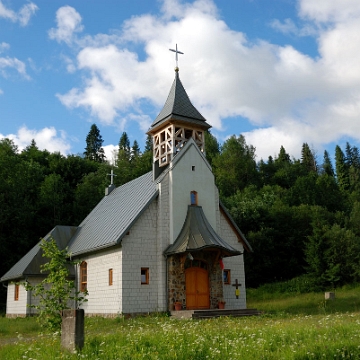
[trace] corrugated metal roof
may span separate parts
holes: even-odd
[[[208,248],[218,249],[222,251],[225,256],[230,256],[239,255],[242,253],[228,244],[217,234],[208,221],[201,206],[197,206],[189,205],[187,215],[181,231],[175,242],[166,249],[164,253],[168,255],[194,250],[202,250]]]
[[[165,120],[169,118],[178,116],[178,119],[184,121],[208,127],[212,127],[206,123],[206,120],[200,113],[193,105],[190,100],[180,80],[179,75],[177,70],[174,81],[171,88],[167,99],[163,108],[152,124],[150,129],[156,127]]]
[[[69,252],[73,255],[77,255],[93,251],[112,246],[120,242],[135,221],[155,198],[158,194],[157,186],[152,180],[153,176],[152,171],[115,189],[108,195],[103,198],[100,202],[79,226],[78,230],[71,240],[69,247]]]
[[[49,260],[42,256],[42,252],[40,246],[40,241],[22,258],[2,277],[1,277],[0,281],[6,281],[13,280],[26,277],[27,276],[41,275],[40,268],[41,265],[46,263]],[[71,237],[76,231],[77,227],[71,226],[61,226],[59,225],[50,231],[44,238],[46,241],[52,238],[55,240],[58,246],[61,250],[66,247]],[[72,275],[74,274],[73,269],[69,269]]]

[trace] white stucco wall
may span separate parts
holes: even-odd
[[[36,314],[37,310],[26,305],[39,305],[39,299],[34,297],[30,291],[26,291],[23,285],[19,284],[19,298],[17,301],[14,299],[15,291],[15,283],[8,283],[7,296],[6,315],[10,317],[17,316],[28,316],[34,314]],[[41,277],[32,277],[28,279],[29,283],[34,286],[40,283],[44,279]],[[20,283],[26,280],[22,279],[18,281]]]
[[[243,255],[238,255],[240,256],[227,257],[223,259],[225,269],[230,269],[231,283],[230,285],[223,285],[223,290],[224,296],[226,303],[226,308],[246,308],[246,296],[245,277],[245,273]],[[230,245],[236,249],[242,252],[244,251],[242,244],[238,240],[237,236],[236,236],[228,222],[222,213],[220,211],[220,225],[221,229],[220,236]],[[236,299],[235,292],[235,286],[232,286],[237,278],[240,285],[240,294],[239,299]]]
[[[81,261],[87,261],[87,288],[89,293],[87,297],[88,301],[81,306],[85,311],[85,315],[98,315],[119,314],[122,312],[121,289],[121,276],[122,250],[120,246],[118,246],[96,253],[81,257]],[[113,269],[113,285],[109,285],[109,269]],[[79,275],[79,265],[77,268],[77,272]],[[77,275],[78,281],[81,281]]]
[[[216,229],[216,210],[218,206],[216,200],[217,191],[214,180],[214,177],[208,164],[199,152],[195,144],[183,150],[181,161],[174,162],[174,166],[170,172],[170,236],[170,242],[173,243],[180,232],[185,220],[188,207],[190,204],[190,194],[194,189],[198,194],[198,205],[202,207],[207,218],[213,228]],[[193,166],[196,169],[193,171]]]
[[[27,296],[28,298],[27,292],[25,289],[21,284],[19,287],[19,296],[17,301],[16,302],[14,298],[15,296],[15,284],[13,283],[9,283],[7,289],[7,297],[6,312],[7,316],[26,316],[28,310],[27,307]]]

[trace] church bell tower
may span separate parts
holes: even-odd
[[[202,152],[205,152],[204,132],[211,127],[197,109],[192,104],[179,78],[179,69],[176,65],[175,70],[175,77],[167,99],[163,108],[152,124],[147,133],[153,137],[153,163],[154,177],[156,179],[172,160],[174,156],[178,153],[190,138],[192,137]],[[176,49],[176,54],[181,53]]]

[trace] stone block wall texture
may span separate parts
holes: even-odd
[[[184,260],[184,255],[174,255],[168,258],[168,294],[169,310],[174,310],[174,302],[181,302],[184,309],[186,308],[186,281],[185,274],[186,262],[190,260]],[[214,309],[218,307],[218,302],[223,296],[222,276],[222,272],[218,262],[216,260],[216,252],[200,252],[190,252],[194,259],[199,259],[205,262],[207,265],[209,273],[209,278],[210,308]]]
[[[61,344],[62,348],[66,349],[72,352],[76,350],[81,350],[84,345],[85,336],[84,331],[84,310],[80,309],[75,310],[64,310],[62,313],[61,338]]]
[[[122,241],[123,260],[122,265],[123,288],[122,295],[122,312],[125,314],[144,313],[160,311],[165,311],[166,307],[165,303],[162,299],[159,290],[163,288],[165,283],[165,273],[164,271],[165,259],[158,243],[157,234],[157,201],[153,201],[130,230],[130,233]],[[149,272],[149,284],[141,284],[141,268],[147,268]]]

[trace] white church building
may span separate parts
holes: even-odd
[[[216,309],[220,300],[224,299],[228,309],[246,309],[246,291],[243,252],[252,250],[246,239],[220,200],[211,167],[205,157],[204,132],[210,128],[205,119],[192,104],[179,78],[179,69],[175,67],[175,78],[164,106],[147,133],[153,137],[153,170],[146,174],[119,187],[111,185],[106,189],[104,197],[79,226],[56,226],[44,239],[54,238],[60,248],[68,247],[71,258],[79,260],[79,265],[72,270],[78,289],[88,291],[88,302],[81,305],[87,315],[114,316],[118,314],[133,314],[174,310],[175,303],[180,303],[181,309]],[[44,276],[40,271],[40,265],[47,261],[42,256],[38,243],[0,279],[7,287],[7,306],[6,313],[8,317],[30,315],[36,311],[28,306],[38,301],[21,284],[24,280],[36,285]],[[240,284],[240,292],[236,292],[234,283]]]

